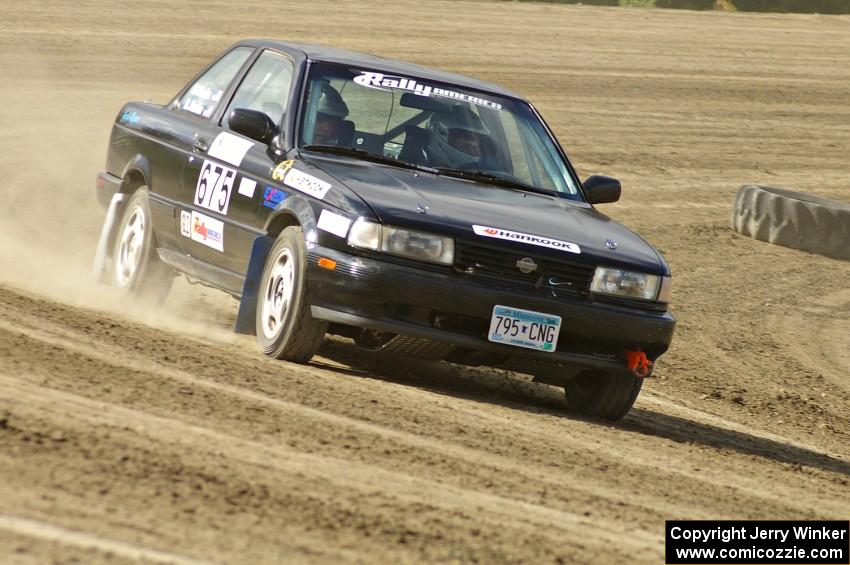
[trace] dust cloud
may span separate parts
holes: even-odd
[[[69,92],[66,79],[56,73],[47,59],[34,56],[28,60],[19,83],[2,85],[4,105],[0,112],[0,123],[4,124],[0,169],[5,171],[5,181],[0,188],[0,283],[76,306],[106,311],[136,321],[170,330],[218,340],[233,341],[232,318],[235,312],[235,301],[217,292],[189,285],[180,277],[163,307],[154,309],[133,303],[119,290],[96,281],[91,269],[105,212],[95,198],[95,176],[103,168],[111,124],[122,102],[104,100],[95,93],[84,94]]]

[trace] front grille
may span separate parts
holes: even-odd
[[[457,239],[455,249],[455,270],[473,276],[490,278],[549,291],[555,291],[560,295],[588,298],[595,267],[561,259],[554,259],[531,253],[520,252],[510,249],[479,244]],[[537,263],[537,269],[529,273],[524,273],[518,268],[517,262],[527,257]]]

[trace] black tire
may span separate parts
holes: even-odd
[[[328,323],[312,319],[306,281],[307,269],[306,252],[302,230],[296,226],[289,226],[281,232],[269,253],[259,286],[256,313],[256,333],[258,343],[264,354],[278,359],[302,363],[308,362],[322,344]]]
[[[734,204],[731,223],[733,229],[744,235],[771,243],[840,259],[850,259],[850,204],[803,193],[778,188],[747,185],[740,188]]]
[[[136,190],[126,204],[116,230],[112,256],[111,273],[111,281],[113,285],[124,290],[127,294],[148,304],[159,305],[165,300],[172,286],[176,273],[158,258],[150,212],[147,187],[142,186]]]
[[[643,380],[626,371],[611,371],[589,370],[580,372],[573,378],[567,381],[564,386],[568,408],[580,414],[616,421],[624,417],[634,405],[641,389]]]

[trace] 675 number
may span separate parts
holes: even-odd
[[[199,206],[226,215],[233,184],[236,176],[236,171],[210,161],[205,161],[197,181],[194,203]]]

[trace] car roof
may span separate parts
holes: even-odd
[[[312,61],[345,64],[372,69],[380,71],[436,81],[524,100],[525,98],[509,90],[497,85],[462,75],[438,70],[407,62],[323,45],[264,39],[251,39],[238,43],[254,47],[265,47],[288,51],[296,50],[302,52],[306,58]]]

